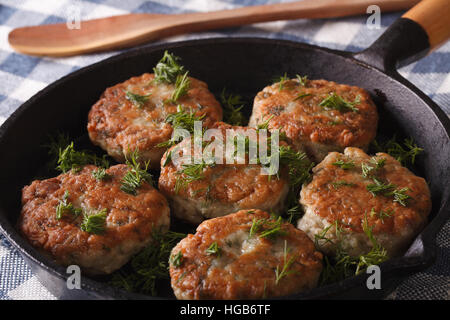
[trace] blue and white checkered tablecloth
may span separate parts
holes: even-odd
[[[75,70],[118,53],[112,52],[64,58],[39,58],[22,55],[13,51],[7,41],[8,33],[14,28],[29,25],[67,22],[68,9],[79,8],[83,20],[103,17],[131,12],[176,13],[198,11],[208,11],[268,3],[283,2],[275,0],[155,0],[151,1],[135,0],[126,1],[118,0],[86,0],[82,1],[56,0],[0,0],[0,124],[25,101],[49,84]],[[381,29],[368,29],[365,16],[336,19],[283,21],[257,24],[244,27],[173,37],[163,41],[171,41],[218,36],[253,36],[293,40],[342,50],[357,51],[368,47],[401,13],[381,13]],[[450,222],[449,221],[438,235],[437,240],[439,246],[437,262],[430,268],[408,278],[390,295],[389,299],[448,299],[450,291]],[[448,114],[450,114],[450,41],[439,49],[420,61],[401,69],[400,73],[427,94]],[[56,299],[39,282],[14,248],[0,234],[0,299]]]

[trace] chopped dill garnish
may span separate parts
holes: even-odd
[[[175,193],[178,193],[181,189],[182,188],[186,188],[186,186],[190,183],[194,181],[200,180],[204,178],[203,171],[208,165],[202,159],[202,163],[198,164],[183,164],[183,169],[177,172],[178,177],[177,178],[175,185]]]
[[[144,168],[141,169],[140,165],[142,164],[138,163],[139,156],[137,148],[131,154],[131,162],[126,156],[126,164],[128,165],[129,169],[122,179],[120,189],[124,192],[133,195],[137,195],[137,189],[141,186],[143,182],[147,182],[148,184],[153,185],[152,175],[147,172],[149,165],[149,161],[145,162]]]
[[[414,165],[417,156],[423,152],[423,149],[417,146],[413,139],[411,138],[404,139],[403,144],[397,141],[396,134],[391,139],[384,143],[380,143],[376,141],[373,142],[373,146],[374,146],[377,152],[383,152],[387,153],[398,160],[402,165]]]
[[[143,107],[148,100],[151,93],[150,93],[146,95],[141,95],[133,93],[129,91],[126,91],[126,98],[132,102],[136,107],[141,108]]]
[[[370,184],[366,186],[367,190],[374,196],[378,196],[376,195],[381,194],[385,195],[392,191],[396,187],[394,184],[390,183],[384,183],[378,179],[377,178],[373,178],[373,180],[374,184]]]
[[[371,217],[377,216],[381,221],[384,225],[384,219],[387,218],[391,217],[394,213],[394,211],[392,210],[385,211],[381,210],[377,213],[374,208],[372,208],[370,214]]]
[[[290,186],[295,188],[310,180],[311,176],[310,171],[314,165],[308,158],[304,152],[296,151],[289,146],[279,146],[279,154],[280,164],[288,167],[289,181]]]
[[[306,86],[307,82],[308,82],[308,76],[303,76],[303,77],[297,74],[296,77],[301,87],[302,86]]]
[[[180,250],[177,254],[173,254],[170,258],[170,264],[171,264],[175,267],[180,267],[182,265],[183,259],[183,255],[181,251]]]
[[[167,280],[170,278],[168,269],[170,260],[173,266],[180,266],[182,261],[182,254],[179,252],[174,264],[170,255],[172,249],[180,240],[187,235],[171,231],[164,232],[160,230],[152,230],[152,242],[141,251],[131,258],[129,263],[119,270],[113,273],[110,283],[113,287],[123,288],[128,291],[156,296],[158,293],[158,284],[160,280]]]
[[[240,95],[227,94],[225,87],[221,93],[220,98],[224,111],[224,122],[237,126],[241,126],[246,124],[247,120],[245,116],[241,110],[245,107],[245,103]]]
[[[356,186],[356,184],[342,180],[338,180],[340,181],[333,182],[331,183],[334,188],[337,189],[338,189],[343,186],[347,186],[351,187]]]
[[[324,107],[325,110],[328,110],[335,109],[341,112],[351,111],[356,112],[360,110],[354,106],[360,104],[360,96],[357,96],[353,102],[351,102],[347,101],[340,96],[333,92],[320,103],[319,106]]]
[[[82,212],[82,209],[78,208],[75,208],[72,203],[68,202],[69,194],[70,193],[66,190],[62,198],[56,208],[56,219],[59,220],[66,214],[68,213],[74,215],[75,217],[79,216]]]
[[[342,160],[335,161],[337,162],[332,163],[333,165],[338,166],[343,169],[346,170],[350,169],[355,167],[355,163],[352,161],[345,161],[341,159]]]
[[[293,101],[295,101],[303,98],[309,96],[313,95],[312,94],[306,93],[299,93],[301,94],[297,95],[298,96],[294,98]]]
[[[213,242],[205,251],[207,255],[214,255],[219,256],[221,255],[221,251],[222,249],[218,246],[217,242]]]
[[[302,213],[300,208],[299,205],[297,205],[292,207],[287,210],[287,217],[288,215],[287,221],[290,223],[294,224],[297,216],[298,218]]]
[[[275,271],[275,276],[276,278],[275,283],[278,285],[281,279],[292,273],[296,273],[296,271],[294,270],[290,270],[290,269],[292,265],[295,261],[296,257],[297,256],[293,255],[289,258],[289,261],[287,258],[288,254],[291,250],[287,250],[287,242],[285,239],[284,244],[284,255],[283,253],[284,263],[282,268],[280,272],[280,268],[278,265]]]
[[[249,233],[249,238],[250,238],[257,234],[261,238],[274,238],[278,236],[283,236],[288,233],[282,229],[283,221],[282,217],[280,215],[277,219],[271,218],[267,219],[263,218],[260,219],[254,218],[251,225]]]
[[[373,170],[375,170],[375,167],[373,167],[366,163],[362,163],[361,165],[362,175],[365,178],[369,178]]]
[[[362,226],[364,232],[372,244],[372,249],[365,254],[357,256],[350,256],[343,249],[340,242],[337,245],[337,251],[335,257],[324,257],[324,267],[320,279],[321,285],[337,282],[353,275],[357,275],[361,273],[371,265],[378,265],[387,260],[387,252],[377,241],[373,235],[373,228],[368,225],[366,214]],[[333,243],[331,240],[325,237],[326,232],[334,225],[329,225],[321,234],[316,237],[316,239],[323,240],[327,242]]]
[[[107,209],[105,208],[95,213],[86,214],[86,212],[83,216],[83,221],[81,225],[81,229],[86,232],[94,234],[101,234],[105,231],[106,227],[106,225]]]
[[[366,186],[367,190],[374,196],[381,194],[388,197],[393,195],[394,199],[394,202],[398,202],[401,206],[407,206],[407,200],[411,198],[411,197],[405,193],[410,189],[406,187],[401,189],[397,189],[396,190],[397,186],[391,183],[384,183],[377,178],[373,178],[374,184],[370,184]]]
[[[92,175],[97,181],[106,180],[112,177],[110,175],[106,173],[106,169],[104,168],[99,168],[96,170],[92,171]]]
[[[178,77],[179,76],[185,74],[186,72],[183,66],[179,64],[180,58],[172,54],[167,51],[165,51],[163,56],[161,60],[157,64],[155,68],[153,68],[154,74],[155,76],[154,81],[159,82],[171,83],[175,83]]]
[[[262,129],[268,130],[269,128],[269,123],[270,121],[274,116],[275,115],[271,115],[268,119],[257,125],[257,130],[264,130]]]
[[[279,91],[282,91],[284,88],[284,84],[288,79],[287,73],[284,73],[284,75],[274,79],[274,83],[279,83]]]
[[[379,169],[385,166],[386,160],[387,159],[383,158],[377,159],[376,157],[372,157],[371,159],[371,163],[375,165],[375,169]]]
[[[188,76],[188,72],[187,72],[182,75],[177,76],[175,84],[175,89],[171,97],[170,102],[175,103],[179,100],[178,99],[185,95],[187,95],[190,87],[190,81]]]
[[[410,196],[406,194],[406,190],[407,191],[410,189],[406,187],[405,188],[399,189],[394,190],[387,195],[392,195],[394,198],[394,202],[398,202],[399,204],[403,206],[407,206],[407,200],[411,198]]]
[[[171,124],[174,130],[181,128],[186,130],[193,134],[194,132],[194,125],[195,121],[200,121],[207,115],[205,114],[200,116],[196,116],[194,111],[191,109],[187,112],[181,105],[177,105],[177,113],[169,114],[166,118],[165,122]],[[157,147],[166,148],[175,145],[183,138],[179,137],[176,139],[173,138],[167,141],[158,144]]]
[[[88,164],[93,164],[97,166],[105,167],[105,168],[109,167],[109,162],[106,158],[106,155],[100,158],[94,154],[89,153],[86,151],[76,151],[74,148],[74,143],[72,142],[64,148],[60,148],[58,153],[59,157],[57,161],[57,165],[56,169],[64,173],[65,173],[71,170],[75,172],[81,171],[82,167]]]

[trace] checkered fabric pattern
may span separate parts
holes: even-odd
[[[49,84],[75,70],[118,53],[112,52],[65,58],[39,58],[22,55],[13,51],[9,46],[7,40],[8,33],[14,28],[22,26],[66,22],[68,12],[73,5],[80,9],[83,20],[103,17],[131,12],[140,13],[177,13],[199,11],[208,11],[277,2],[283,2],[278,0],[155,0],[151,1],[135,0],[126,1],[116,0],[86,0],[82,1],[54,0],[0,0],[0,124],[25,101]],[[367,29],[365,16],[336,19],[283,21],[257,24],[243,27],[174,37],[163,40],[168,41],[203,38],[215,36],[229,37],[242,36],[253,36],[291,40],[310,43],[330,48],[351,51],[358,51],[370,46],[401,13],[381,14],[381,29]],[[410,277],[399,286],[388,298],[393,299],[448,299],[450,290],[450,221],[437,236],[439,249],[437,262],[431,268]],[[400,73],[427,94],[448,114],[450,114],[450,41],[438,50],[418,62],[401,69]],[[0,235],[0,299],[56,299],[39,282],[14,248]]]

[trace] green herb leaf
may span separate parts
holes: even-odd
[[[129,169],[122,179],[120,189],[125,192],[132,195],[137,195],[137,189],[141,186],[143,182],[147,182],[148,184],[153,185],[152,175],[147,172],[149,165],[149,161],[145,162],[145,166],[142,170],[138,161],[139,157],[137,147],[134,152],[131,153],[131,162],[127,157],[126,162],[127,166],[128,164]]]
[[[180,251],[176,254],[172,255],[170,259],[170,263],[175,267],[180,267],[182,265],[183,259],[183,255],[181,251]]]
[[[171,231],[152,230],[152,242],[140,252],[134,256],[128,264],[114,273],[110,282],[114,287],[123,288],[128,291],[156,296],[158,293],[158,288],[157,283],[161,280],[166,280],[170,279],[168,270],[169,262],[174,257],[170,257],[171,250],[180,240],[187,235]],[[182,255],[179,251],[179,256],[176,260],[176,264],[180,267],[182,259]]]
[[[209,255],[215,255],[220,256],[221,254],[221,249],[218,245],[217,242],[213,242],[208,248],[205,252]]]
[[[298,81],[300,86],[306,86],[306,85],[308,81],[308,76],[303,76],[303,77],[297,74],[296,77]]]
[[[320,103],[319,106],[322,106],[325,110],[329,110],[334,109],[339,111],[342,112],[350,111],[357,112],[360,110],[354,106],[360,104],[360,98],[358,95],[356,98],[353,102],[349,102],[344,99],[340,96],[333,92]]]
[[[87,214],[85,213],[83,217],[83,221],[81,225],[81,229],[86,232],[94,234],[103,234],[106,229],[106,227],[107,209],[105,208],[95,213]]]
[[[385,195],[392,191],[396,187],[394,184],[390,183],[384,183],[378,179],[377,178],[373,178],[374,184],[370,184],[366,186],[366,188],[373,196],[377,196],[379,194],[383,194]]]
[[[184,67],[179,64],[180,58],[172,54],[167,51],[165,51],[163,56],[161,60],[157,64],[155,68],[153,69],[155,76],[154,80],[157,82],[175,83],[178,76],[182,75],[186,73]]]
[[[96,170],[92,171],[92,175],[97,181],[106,180],[111,178],[111,176],[106,173],[106,169],[104,168],[99,168]]]
[[[188,76],[188,72],[185,73],[185,74],[177,76],[175,84],[175,89],[172,95],[170,100],[172,103],[176,103],[180,97],[187,95],[190,87],[190,81]]]
[[[402,165],[413,165],[417,156],[423,152],[423,149],[417,146],[412,138],[404,139],[403,143],[397,141],[396,134],[391,139],[384,143],[380,143],[375,140],[373,144],[377,152],[383,152],[387,153],[398,160]]]
[[[221,93],[220,99],[224,110],[224,122],[237,126],[241,126],[246,124],[247,120],[245,116],[241,110],[245,107],[245,103],[242,99],[240,95],[227,94],[225,88],[224,88]]]
[[[126,91],[126,98],[132,102],[136,107],[141,108],[143,107],[148,100],[151,93],[150,93],[146,95],[141,95],[133,93],[129,91]]]
[[[282,268],[281,269],[278,265],[275,271],[276,281],[274,282],[278,285],[282,278],[283,278],[290,274],[295,273],[295,270],[290,270],[290,269],[292,265],[295,261],[296,260],[296,256],[294,255],[287,259],[288,254],[290,250],[287,249],[287,242],[285,239],[284,246],[284,263]]]
[[[331,183],[334,188],[337,189],[338,189],[343,186],[347,186],[351,187],[356,186],[356,184],[342,180],[334,182]]]
[[[333,165],[338,166],[343,169],[346,170],[351,169],[355,167],[355,163],[352,161],[345,161],[341,159],[342,160],[335,161],[337,162],[332,163]]]
[[[203,171],[209,165],[202,161],[202,163],[198,164],[183,164],[183,169],[177,172],[178,177],[177,178],[175,185],[175,193],[178,193],[181,189],[182,188],[186,188],[186,186],[194,181],[200,180],[204,178]]]
[[[279,91],[282,91],[284,87],[284,84],[288,79],[287,73],[284,73],[284,75],[274,79],[274,83],[279,83]]]
[[[66,214],[70,214],[76,217],[80,215],[82,213],[82,209],[78,208],[74,208],[73,204],[69,202],[68,201],[69,196],[70,196],[68,191],[66,190],[62,198],[56,208],[56,219],[59,220]]]
[[[88,164],[93,164],[97,166],[105,167],[105,168],[109,167],[109,162],[106,158],[106,155],[101,158],[97,156],[86,151],[76,151],[74,148],[74,143],[72,142],[63,149],[59,149],[59,157],[57,161],[57,165],[56,169],[62,171],[64,174],[70,170],[77,172],[82,169],[82,167]]]

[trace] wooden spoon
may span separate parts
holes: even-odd
[[[8,38],[10,45],[16,50],[22,53],[32,55],[61,56],[67,56],[127,47],[162,38],[179,34],[209,30],[270,21],[306,18],[323,18],[348,16],[366,13],[368,6],[376,4],[381,8],[381,12],[393,11],[406,9],[416,4],[420,0],[306,0],[293,2],[244,7],[230,10],[180,14],[128,14],[80,22],[81,29],[69,29],[66,24],[45,25],[17,28],[11,31]]]

